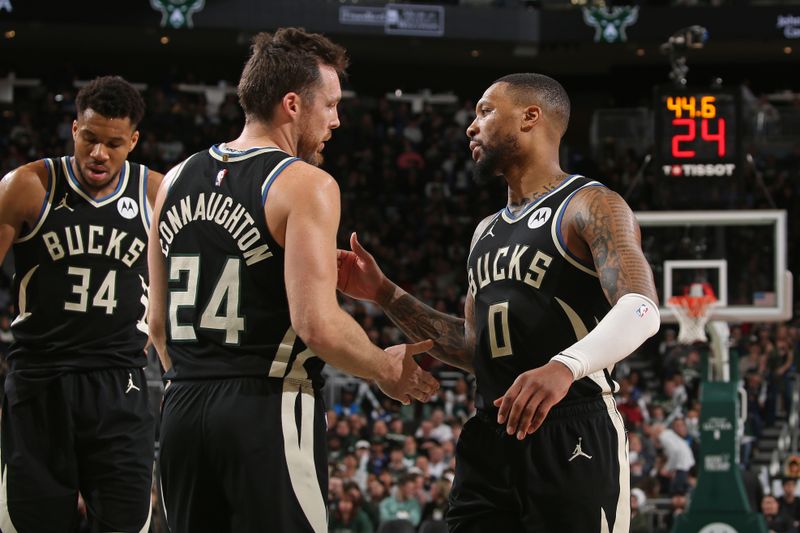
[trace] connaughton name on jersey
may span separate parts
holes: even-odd
[[[165,257],[169,255],[170,244],[185,225],[197,221],[213,222],[225,228],[236,242],[248,266],[269,258],[273,255],[268,246],[264,241],[258,228],[254,226],[254,221],[244,206],[236,202],[230,197],[219,193],[213,192],[208,195],[200,192],[195,199],[188,195],[181,199],[179,203],[166,210],[162,215],[162,219],[167,218],[159,223],[160,246]]]

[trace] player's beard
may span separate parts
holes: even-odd
[[[497,177],[503,175],[501,169],[506,166],[506,162],[514,158],[520,150],[517,138],[513,135],[508,135],[493,145],[481,144],[482,157],[476,163],[473,170],[473,178],[475,182],[480,185],[485,185]]]
[[[318,167],[322,165],[324,159],[322,153],[318,151],[322,139],[318,138],[309,132],[303,130],[298,141],[298,156],[304,161],[310,164]]]
[[[314,166],[319,167],[321,166],[324,160],[322,153],[317,151],[316,147],[313,148],[303,149],[299,146],[298,148],[299,156],[302,160]],[[315,145],[318,146],[318,143]]]

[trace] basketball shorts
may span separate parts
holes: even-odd
[[[4,533],[61,533],[74,531],[79,523],[78,492],[83,496],[92,531],[136,533],[148,531],[150,518],[152,474],[154,462],[154,424],[144,372],[141,368],[124,369],[117,368],[80,372],[14,372],[7,378],[3,406],[0,440],[0,463],[2,467],[2,486],[0,490],[0,530]]]
[[[327,487],[326,427],[324,406],[319,393],[306,381],[246,377],[216,380],[176,381],[166,388],[162,417],[159,461],[162,493],[167,520],[172,533],[306,532],[327,533]]]
[[[522,441],[506,434],[505,427],[496,423],[496,411],[481,411],[465,424],[456,448],[456,470],[447,519],[451,533],[479,533],[491,531],[508,531],[532,533],[575,533],[628,532],[630,517],[630,495],[627,442],[622,419],[611,394],[558,407],[551,410],[543,425],[534,433]]]

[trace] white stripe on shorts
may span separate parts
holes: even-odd
[[[327,533],[328,529],[326,505],[319,485],[314,458],[314,423],[315,399],[313,391],[310,386],[302,386],[294,380],[286,380],[283,385],[281,405],[281,421],[286,462],[292,487],[302,510],[315,533]],[[301,432],[298,436],[295,412],[295,406],[298,393],[301,397]]]
[[[7,490],[7,467],[3,467],[0,477],[0,531],[7,533],[17,533],[17,530],[12,523],[8,507]],[[0,457],[0,465],[1,463],[1,455]]]
[[[614,397],[610,394],[604,394],[603,398],[608,408],[607,412],[612,423],[617,432],[618,444],[619,482],[619,495],[616,509],[614,525],[610,533],[628,533],[630,526],[630,479],[628,453],[627,439],[622,418],[618,411]],[[606,515],[603,511],[603,519]]]

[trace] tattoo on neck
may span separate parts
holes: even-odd
[[[556,179],[543,186],[541,190],[534,192],[530,196],[521,198],[516,201],[509,201],[508,206],[508,210],[514,215],[515,215],[522,211],[533,202],[556,189],[566,175],[567,174],[560,174]]]

